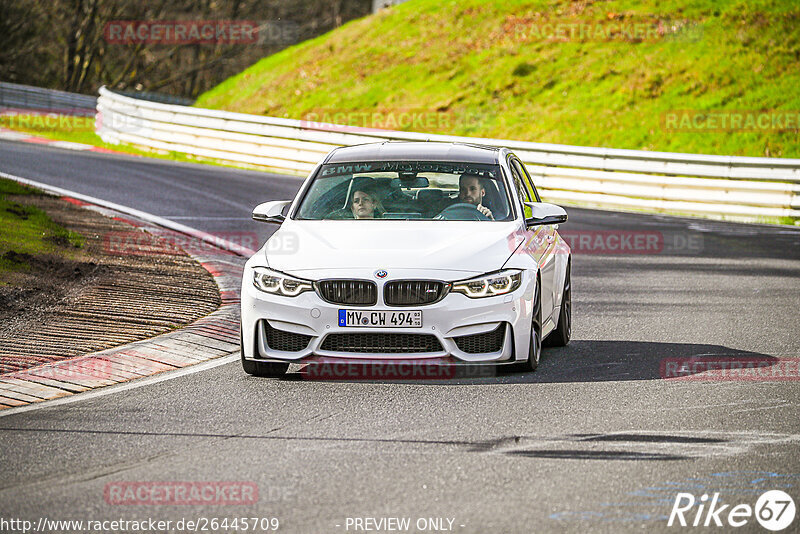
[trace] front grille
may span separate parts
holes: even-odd
[[[435,335],[425,334],[387,333],[342,333],[328,335],[322,343],[321,350],[354,353],[424,353],[439,352],[444,350]]]
[[[500,324],[495,330],[485,333],[455,337],[453,338],[459,350],[469,354],[474,354],[493,353],[501,350],[505,332],[505,324]]]
[[[405,280],[388,282],[384,287],[384,300],[387,305],[394,306],[419,305],[431,304],[438,301],[445,296],[449,287],[447,283],[436,281],[414,280]]]
[[[359,280],[324,280],[317,283],[318,292],[321,298],[326,301],[334,304],[351,305],[373,305],[377,303],[377,287],[375,283],[371,281]]]
[[[297,352],[306,348],[311,340],[312,336],[294,333],[281,330],[274,328],[266,321],[264,321],[265,325],[267,344],[270,349],[289,352]]]

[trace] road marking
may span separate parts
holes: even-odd
[[[141,157],[136,155],[99,147],[82,143],[78,143],[62,140],[56,140],[37,136],[30,133],[20,132],[13,130],[9,130],[0,128],[0,139],[36,144],[54,148],[58,148],[76,151],[87,151],[97,153],[111,153],[119,155],[127,155]]]
[[[237,352],[187,367],[165,372],[123,383],[104,387],[51,400],[37,402],[23,406],[5,409],[0,412],[0,418],[15,414],[77,402],[151,385],[207,370],[239,360],[241,352]]]
[[[167,215],[163,217],[171,220],[175,219],[188,220],[231,220],[242,221],[244,217],[226,217],[218,216],[220,217],[206,216],[189,216]]]
[[[49,144],[51,146],[64,149],[73,150],[77,150],[81,151],[90,150],[95,147],[91,145],[66,141],[55,141]]]
[[[19,132],[7,130],[0,130],[0,139],[15,140],[15,141],[27,139],[33,137],[30,134]]]

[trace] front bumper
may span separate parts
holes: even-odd
[[[438,302],[428,305],[397,308],[384,305],[382,300],[383,284],[394,279],[420,278],[420,272],[393,271],[393,279],[378,280],[378,303],[373,306],[355,306],[332,304],[321,299],[316,292],[309,291],[294,297],[282,297],[260,291],[252,285],[252,268],[248,265],[244,272],[241,296],[242,316],[243,358],[261,361],[277,361],[301,363],[316,357],[343,359],[354,361],[424,361],[430,363],[440,362],[449,364],[510,363],[527,358],[530,337],[531,313],[535,283],[526,272],[521,287],[511,294],[473,300],[459,293],[451,293]],[[388,336],[399,334],[426,335],[435,338],[434,348],[423,352],[402,352],[394,348],[389,351],[359,352],[328,349],[341,344],[325,342],[327,337],[339,334],[382,334]],[[422,328],[383,328],[343,327],[338,324],[339,309],[352,309],[368,311],[422,310]],[[289,335],[308,336],[306,345],[300,350],[293,350],[303,343],[296,344],[290,351],[276,349],[269,344],[267,333],[268,328]],[[502,343],[498,350],[475,353],[476,344],[466,344],[463,337],[491,333],[498,328],[502,329]],[[349,272],[347,278],[374,280],[372,272]],[[436,279],[428,272],[427,278]]]

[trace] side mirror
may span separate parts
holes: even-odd
[[[282,213],[283,209],[288,205],[291,204],[291,201],[271,201],[258,205],[253,211],[252,218],[257,221],[270,223],[281,224],[285,221],[286,217]]]
[[[532,215],[525,220],[526,229],[535,226],[560,224],[567,221],[568,217],[566,211],[561,207],[553,204],[543,203],[526,203],[524,204],[531,209]]]

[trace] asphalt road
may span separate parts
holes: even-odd
[[[779,366],[800,355],[800,229],[723,223],[680,218],[569,209],[570,221],[558,230],[578,241],[573,261],[574,339],[566,349],[546,349],[538,372],[446,381],[384,382],[308,381],[293,373],[281,380],[247,377],[236,363],[79,402],[0,417],[0,532],[4,518],[171,520],[186,518],[276,517],[283,532],[357,532],[355,518],[411,518],[409,532],[438,531],[418,519],[445,518],[441,528],[457,532],[626,531],[667,531],[667,520],[678,492],[715,494],[726,504],[754,504],[761,492],[780,488],[800,503],[800,391],[797,381],[750,380],[706,381],[661,379],[665,358],[756,357]],[[291,197],[300,180],[261,173],[68,151],[0,141],[0,170],[151,212],[206,231],[254,231],[249,212],[257,202]],[[257,502],[237,505],[113,505],[103,493],[118,482],[232,481],[258,485]],[[660,236],[657,248],[622,254],[596,247],[598,238],[640,234]],[[765,532],[752,517],[741,532]],[[799,517],[785,532],[800,530]]]

